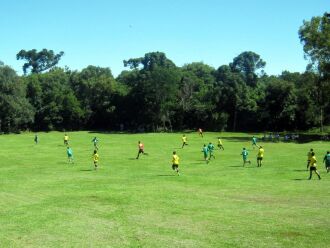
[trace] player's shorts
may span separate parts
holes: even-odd
[[[204,153],[204,158],[206,159],[208,156],[209,155]]]
[[[257,157],[257,160],[261,160],[259,161],[263,160],[263,157]]]
[[[68,154],[68,158],[72,158],[74,156],[72,154]]]
[[[311,166],[310,169],[310,171],[316,171],[318,169],[314,166]]]
[[[243,161],[246,161],[247,160],[247,156],[243,156]]]
[[[144,150],[143,149],[139,149],[139,153],[144,153]]]
[[[172,169],[174,170],[178,168],[180,166],[177,164],[172,164]]]

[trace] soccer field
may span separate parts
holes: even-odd
[[[221,247],[330,247],[330,219],[329,215],[330,197],[330,173],[327,175],[322,161],[326,151],[330,149],[330,142],[290,143],[259,143],[266,149],[262,168],[256,168],[256,159],[257,149],[253,150],[251,144],[252,134],[228,133],[221,133],[225,151],[215,150],[216,159],[207,164],[203,160],[202,145],[212,141],[216,146],[219,133],[205,133],[203,139],[196,133],[186,133],[189,145],[181,149],[181,133],[165,134],[115,134],[84,132],[69,132],[70,144],[73,150],[75,165],[67,163],[66,147],[62,144],[64,133],[63,132],[39,133],[39,144],[34,144],[34,133],[1,135],[0,198],[0,247]],[[314,174],[312,180],[307,180],[309,173],[306,169],[306,155],[310,148],[315,150],[322,181]],[[95,172],[92,158],[93,146],[92,139],[96,135],[99,140],[99,169]],[[180,177],[171,170],[171,157],[175,149],[180,157]],[[249,150],[249,158],[253,164],[242,167],[241,151],[244,146]],[[148,156],[141,155],[139,160],[135,160],[138,140],[143,142]]]

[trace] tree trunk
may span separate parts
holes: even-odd
[[[323,107],[320,107],[320,131],[323,135],[324,128],[323,127]]]
[[[236,131],[237,117],[237,109],[235,106],[234,114],[233,129],[234,133]]]

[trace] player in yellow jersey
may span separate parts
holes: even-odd
[[[221,149],[224,150],[224,149],[222,141],[220,137],[218,137],[218,147],[221,151]]]
[[[312,154],[313,153],[313,149],[309,149],[311,150],[307,153],[307,169],[306,169],[307,171],[310,165],[310,161],[312,157],[311,153]]]
[[[94,149],[93,158],[94,165],[95,171],[98,167],[98,164],[99,156],[96,149],[95,151]]]
[[[176,171],[178,176],[180,175],[179,172],[179,162],[180,158],[179,157],[176,153],[176,151],[173,151],[172,162],[172,169]]]
[[[312,151],[311,156],[312,156],[310,160],[310,174],[309,181],[312,177],[312,173],[313,171],[318,175],[319,181],[321,178],[319,172],[317,171],[316,164],[317,160],[316,159],[314,151],[313,153]]]
[[[69,144],[69,137],[65,132],[64,139],[64,145],[68,146]]]
[[[187,143],[187,138],[184,134],[182,137],[182,149],[185,145],[189,145]]]
[[[264,150],[262,146],[258,146],[259,150],[258,149],[257,160],[257,167],[261,167],[262,166],[262,162],[264,155]]]

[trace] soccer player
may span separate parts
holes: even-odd
[[[306,169],[307,171],[310,165],[310,162],[312,157],[313,149],[309,149],[311,150],[307,153],[307,169]]]
[[[95,171],[98,167],[98,164],[99,156],[96,149],[95,151],[94,149],[93,158],[94,165]]]
[[[247,159],[249,153],[248,152],[246,149],[247,148],[243,148],[241,155],[242,155],[243,161],[243,168],[247,162],[248,163],[251,164],[251,161]]]
[[[73,156],[73,151],[72,150],[68,145],[67,150],[68,162],[70,163],[74,163]]]
[[[68,146],[69,144],[69,137],[65,132],[64,139],[64,145]]]
[[[324,157],[323,161],[325,165],[327,172],[327,174],[330,170],[330,151],[327,151],[327,153]]]
[[[221,151],[221,149],[224,150],[224,149],[221,138],[219,136],[218,138],[218,147]]]
[[[37,134],[35,134],[34,140],[35,144],[38,144],[39,139]]]
[[[207,164],[209,162],[208,157],[208,151],[209,153],[208,147],[204,144],[202,151],[204,155],[204,159]]]
[[[177,156],[176,151],[173,151],[172,162],[172,169],[177,172],[178,177],[180,175],[179,172],[179,159],[180,159],[178,155]]]
[[[208,146],[207,146],[209,153],[209,159],[210,161],[212,156],[215,160],[215,156],[213,154],[214,148],[214,144],[213,146],[212,142],[209,142]]]
[[[187,138],[184,134],[182,137],[182,140],[183,144],[182,145],[182,149],[185,145],[189,145],[187,143]]]
[[[144,144],[142,142],[138,141],[138,153],[136,158],[137,160],[142,152],[143,155],[147,155],[148,154],[144,152]]]
[[[262,146],[258,146],[259,150],[258,149],[257,160],[257,167],[261,167],[262,166],[262,162],[264,154],[264,150]]]
[[[309,181],[312,177],[312,173],[313,171],[318,175],[319,181],[321,178],[319,172],[317,171],[316,164],[317,160],[316,159],[314,151],[313,153],[312,151],[311,156],[312,156],[310,160],[310,174]]]
[[[203,138],[203,132],[201,128],[199,128],[198,131],[200,136]]]
[[[258,147],[257,142],[257,138],[253,136],[252,139],[252,145],[253,149],[256,147]]]
[[[98,140],[96,136],[92,139],[92,140],[95,150],[98,150],[98,145],[97,147],[98,141]]]

